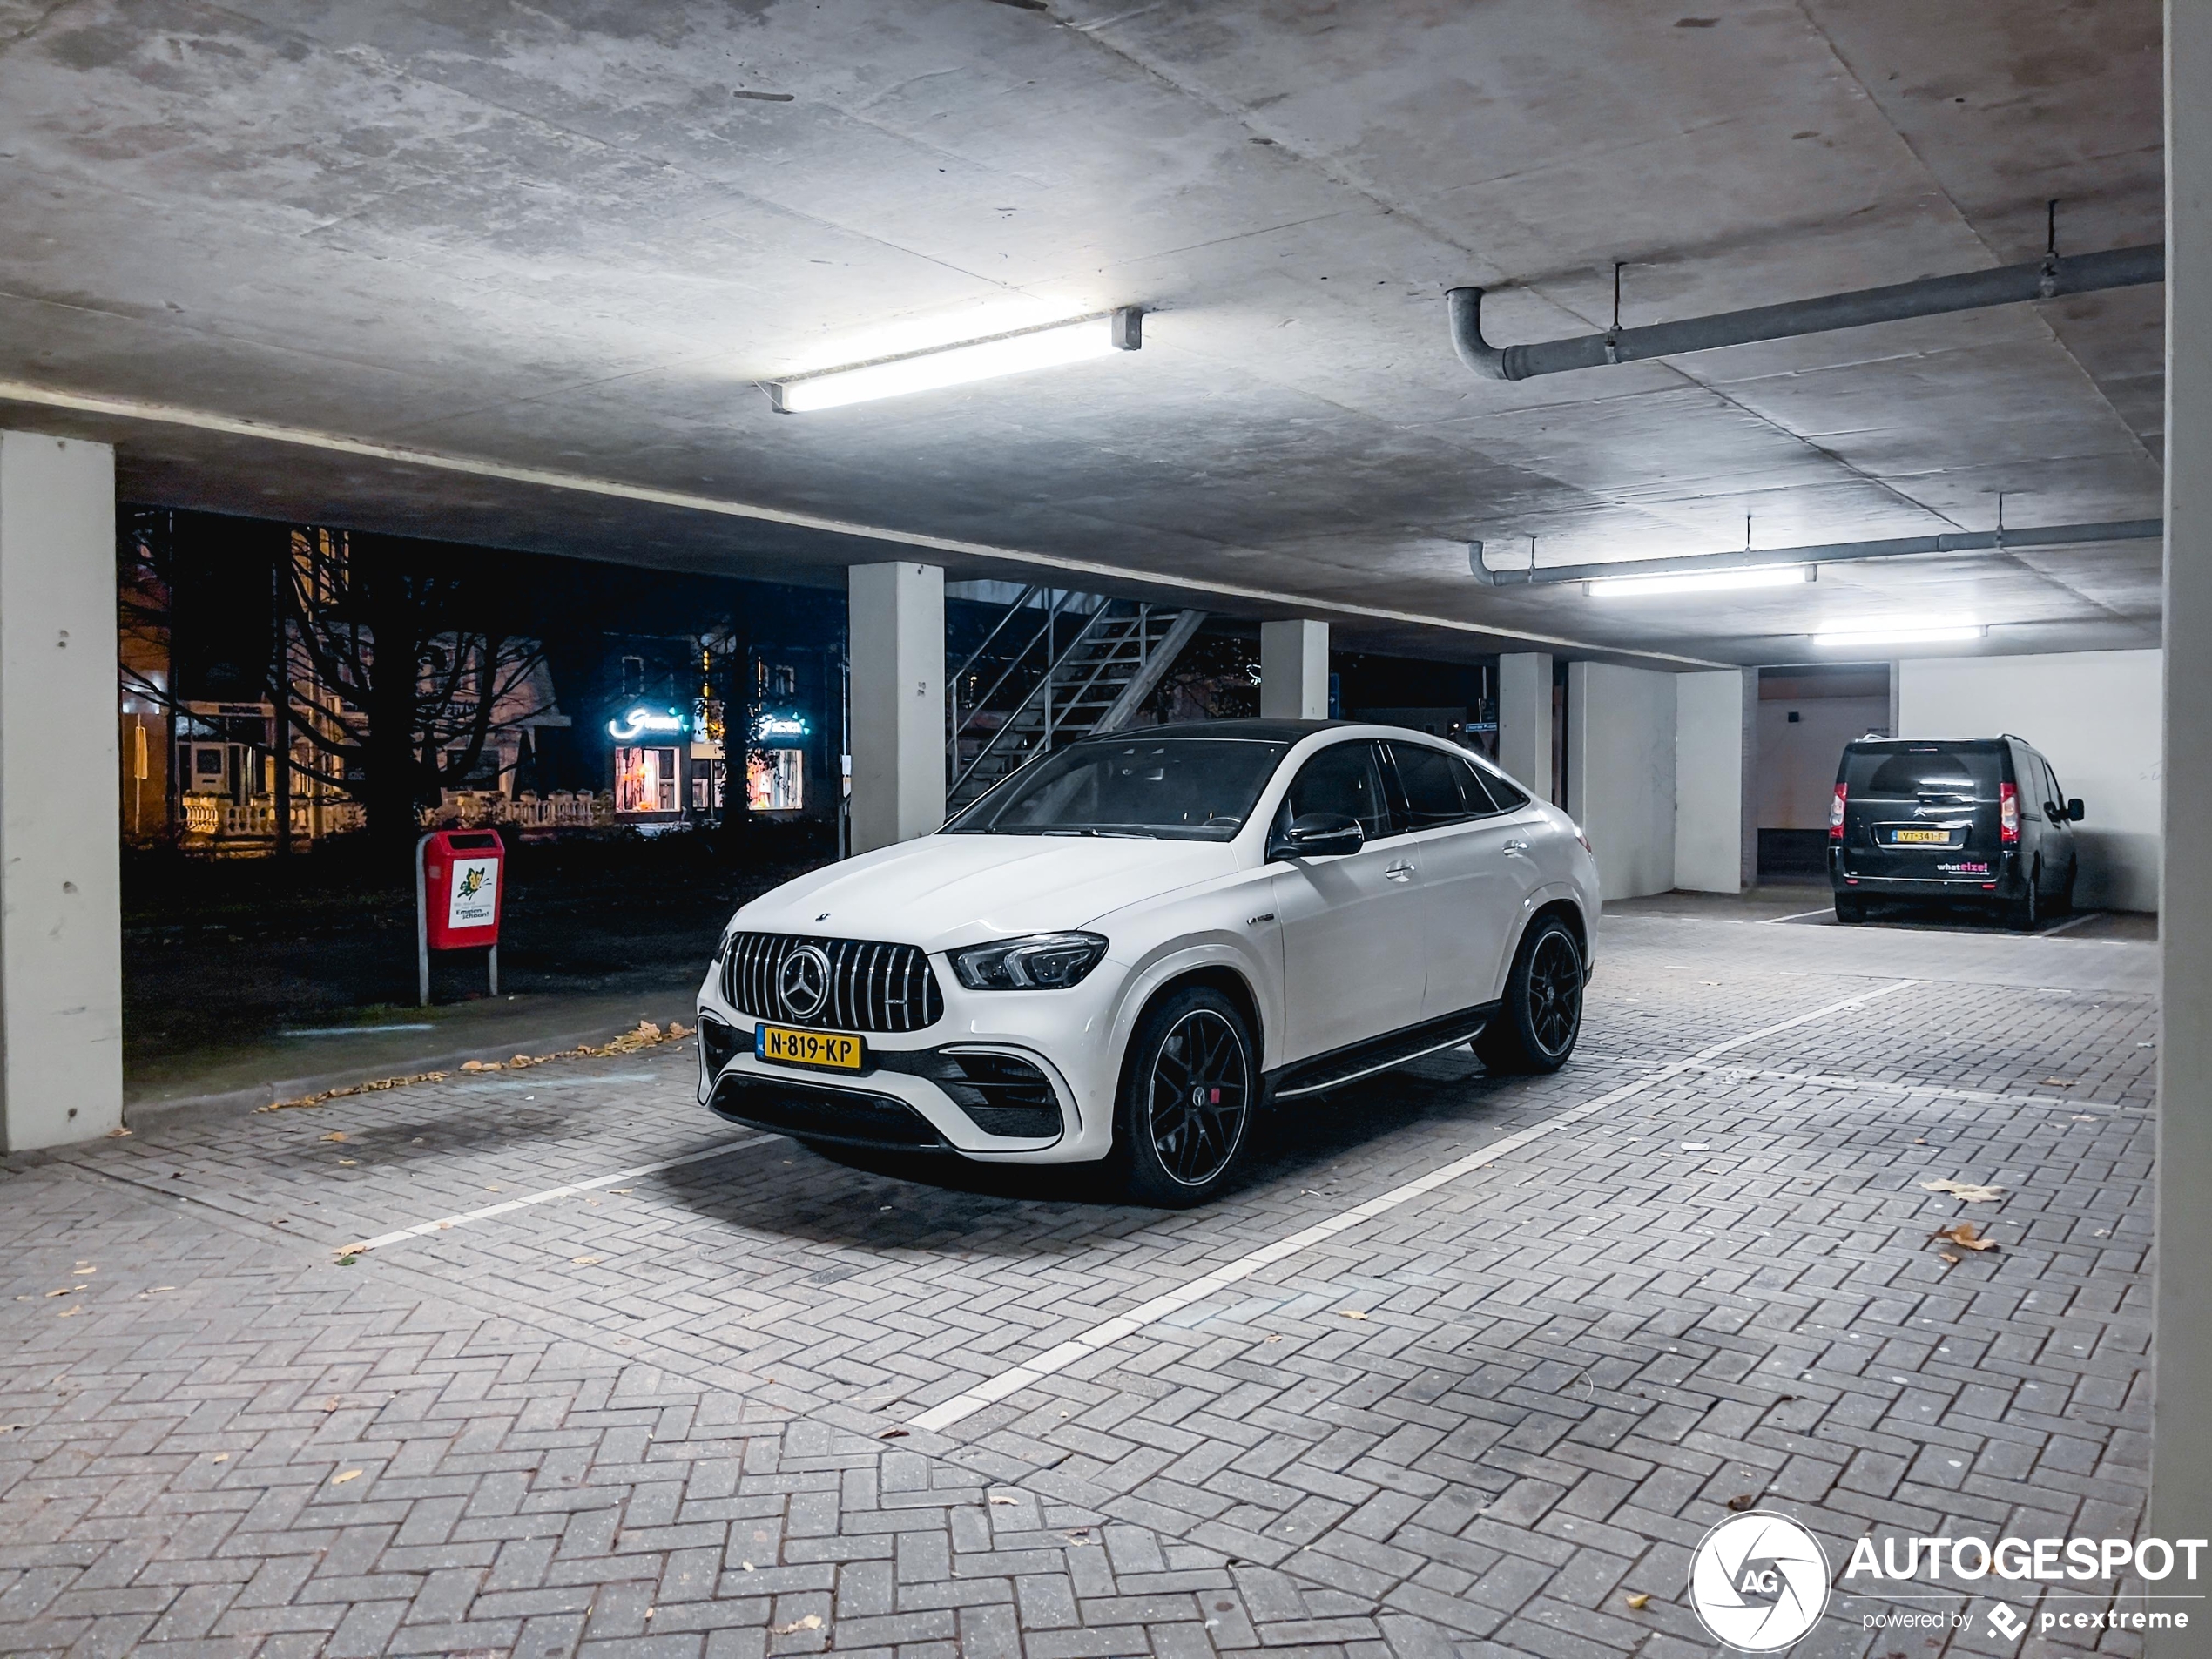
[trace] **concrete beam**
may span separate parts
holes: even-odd
[[[1329,624],[1307,618],[1266,622],[1262,624],[1262,677],[1260,701],[1262,718],[1319,719],[1329,714]]]
[[[20,432],[0,433],[0,1150],[16,1152],[100,1136],[120,1126],[122,1107],[116,541],[113,449],[107,445]]]
[[[1504,653],[1499,658],[1499,765],[1539,799],[1548,800],[1552,796],[1554,658],[1548,653]]]
[[[851,850],[856,854],[932,833],[944,821],[947,779],[944,580],[942,567],[902,562],[850,567],[848,579],[852,765]]]

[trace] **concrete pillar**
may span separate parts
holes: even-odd
[[[1261,717],[1264,718],[1325,719],[1329,713],[1329,627],[1325,622],[1297,619],[1262,623]]]
[[[2212,696],[2212,7],[2170,0],[2166,8],[2167,235],[2164,722],[2161,983],[2154,1348],[2155,1366],[2148,1536],[2206,1536],[2212,1482],[2212,884],[2203,878],[2212,851],[2212,728],[2201,718]],[[2149,1634],[2146,1651],[2162,1659],[2205,1652],[2202,1629]]]
[[[1554,658],[1548,653],[1506,653],[1500,656],[1498,708],[1499,765],[1541,801],[1552,798]]]
[[[1666,892],[1675,886],[1676,676],[1598,663],[1576,662],[1568,665],[1568,807],[1588,840],[1600,867],[1602,897],[1610,900]]]
[[[944,822],[947,779],[944,585],[942,568],[901,562],[849,568],[848,573],[851,747],[852,759],[851,850],[857,854],[931,833]]]
[[[0,1151],[15,1152],[99,1136],[120,1126],[122,1112],[117,587],[113,451],[110,446],[24,433],[0,433]]]
[[[1757,884],[1756,769],[1757,671],[1728,670],[1676,676],[1676,738],[1675,887],[1683,890],[1736,894]]]

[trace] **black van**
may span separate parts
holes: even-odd
[[[2070,908],[2077,869],[2073,826],[2086,815],[2082,800],[2066,799],[2047,760],[2023,739],[2010,736],[1958,740],[1864,738],[1846,745],[1839,766],[1830,819],[1829,865],[1838,921],[1859,922],[1868,900],[1880,898],[1975,901],[1993,906],[2013,927],[2033,928],[2044,917]]]

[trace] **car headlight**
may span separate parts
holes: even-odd
[[[948,956],[959,982],[971,990],[1068,988],[1082,981],[1103,957],[1109,942],[1103,937],[1088,933],[1072,932],[1026,936],[954,950]]]

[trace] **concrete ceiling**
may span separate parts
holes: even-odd
[[[0,0],[0,423],[111,437],[132,496],[669,565],[817,580],[917,544],[960,572],[1170,594],[1248,617],[1313,608],[1363,645],[1458,656],[1540,637],[1600,652],[1741,663],[1804,659],[1813,626],[1945,611],[1993,624],[1988,650],[2081,649],[2157,642],[2157,543],[1829,568],[1812,587],[1655,603],[1590,600],[1579,587],[1485,590],[1466,574],[1465,542],[1560,563],[1690,553],[1777,545],[1986,528],[2001,489],[2015,524],[2154,516],[2159,510],[2163,289],[2148,287],[1504,385],[1473,379],[1451,353],[1440,293],[1457,282],[1497,287],[1485,326],[1502,343],[1588,332],[1608,320],[1616,260],[1630,325],[2035,257],[2054,196],[2066,252],[2156,241],[2163,233],[2157,1],[1680,0],[1684,10],[1614,0]],[[1070,368],[807,415],[773,415],[757,381],[916,344],[1133,303],[1148,308],[1143,350]]]

